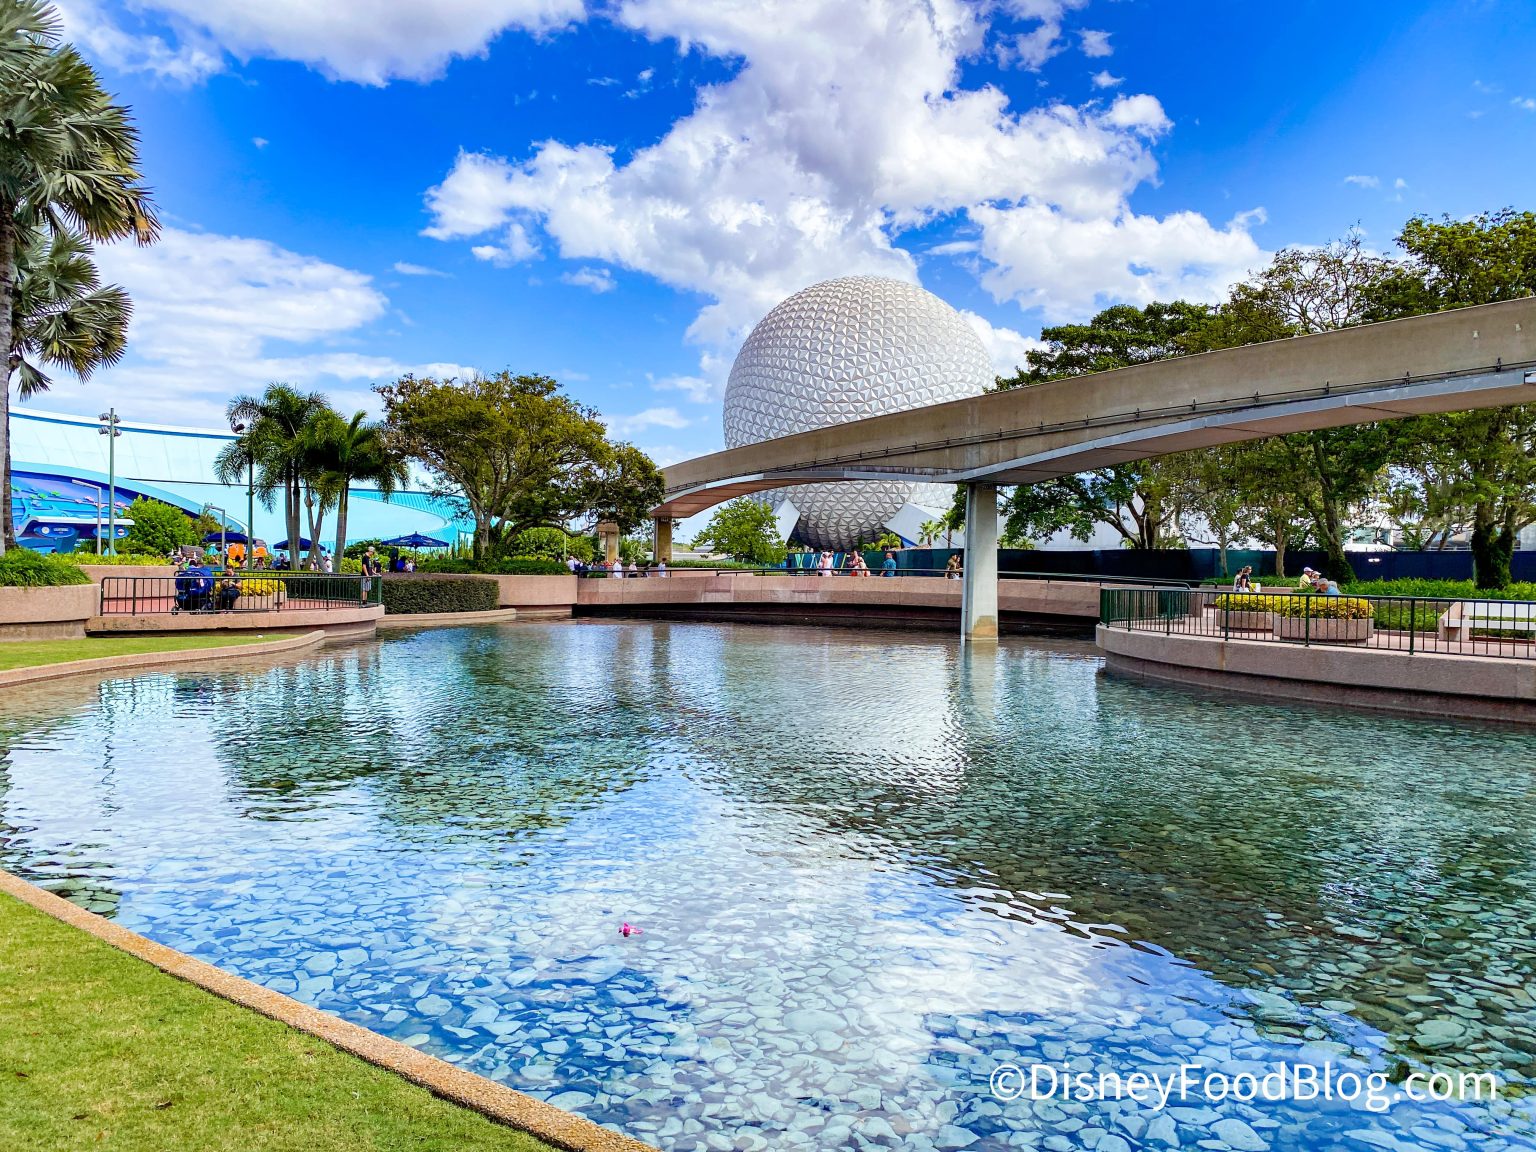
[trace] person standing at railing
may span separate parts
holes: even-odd
[[[373,584],[373,580],[381,576],[381,569],[380,562],[373,547],[369,546],[362,559],[362,569],[363,577],[360,583],[363,603],[367,603]]]
[[[944,578],[952,580],[959,580],[963,578],[963,561],[960,553],[956,552],[951,555],[946,565]]]
[[[893,551],[886,551],[882,565],[882,577],[896,577],[897,566]]]
[[[669,576],[667,562],[663,559],[659,559],[655,566],[655,573],[657,577],[666,577]]]

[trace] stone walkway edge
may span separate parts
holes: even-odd
[[[326,640],[327,632],[317,630],[298,636],[292,636],[264,642],[197,649],[183,649],[160,652],[124,654],[0,671],[0,688],[62,678],[72,675],[99,672],[131,671],[173,664],[194,662],[240,656],[257,656],[318,646]]]
[[[437,1096],[570,1152],[656,1152],[651,1146],[458,1067],[145,938],[1,869],[0,890],[51,916],[192,985],[317,1038],[422,1087]]]

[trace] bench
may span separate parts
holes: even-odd
[[[1490,632],[1536,632],[1536,603],[1517,601],[1478,601],[1453,604],[1439,619],[1437,629],[1438,639],[1469,641],[1474,630]]]

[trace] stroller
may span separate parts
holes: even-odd
[[[212,570],[205,566],[199,565],[188,568],[175,577],[175,603],[172,609],[173,614],[183,611],[194,612],[210,611],[213,607],[214,582]]]

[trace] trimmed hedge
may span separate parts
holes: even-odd
[[[509,557],[482,564],[466,558],[440,558],[421,562],[417,568],[417,572],[459,574],[526,575],[568,575],[569,570],[563,562],[535,557]]]
[[[64,557],[40,553],[24,547],[17,547],[6,552],[0,558],[0,586],[15,587],[49,587],[88,584],[92,581],[79,565]]]
[[[499,588],[495,581],[481,577],[423,579],[385,575],[382,579],[382,595],[386,614],[446,613],[491,611],[498,608]]]
[[[163,555],[140,553],[124,553],[96,555],[93,551],[78,551],[61,555],[74,563],[84,565],[107,565],[130,566],[168,565],[172,562]]]

